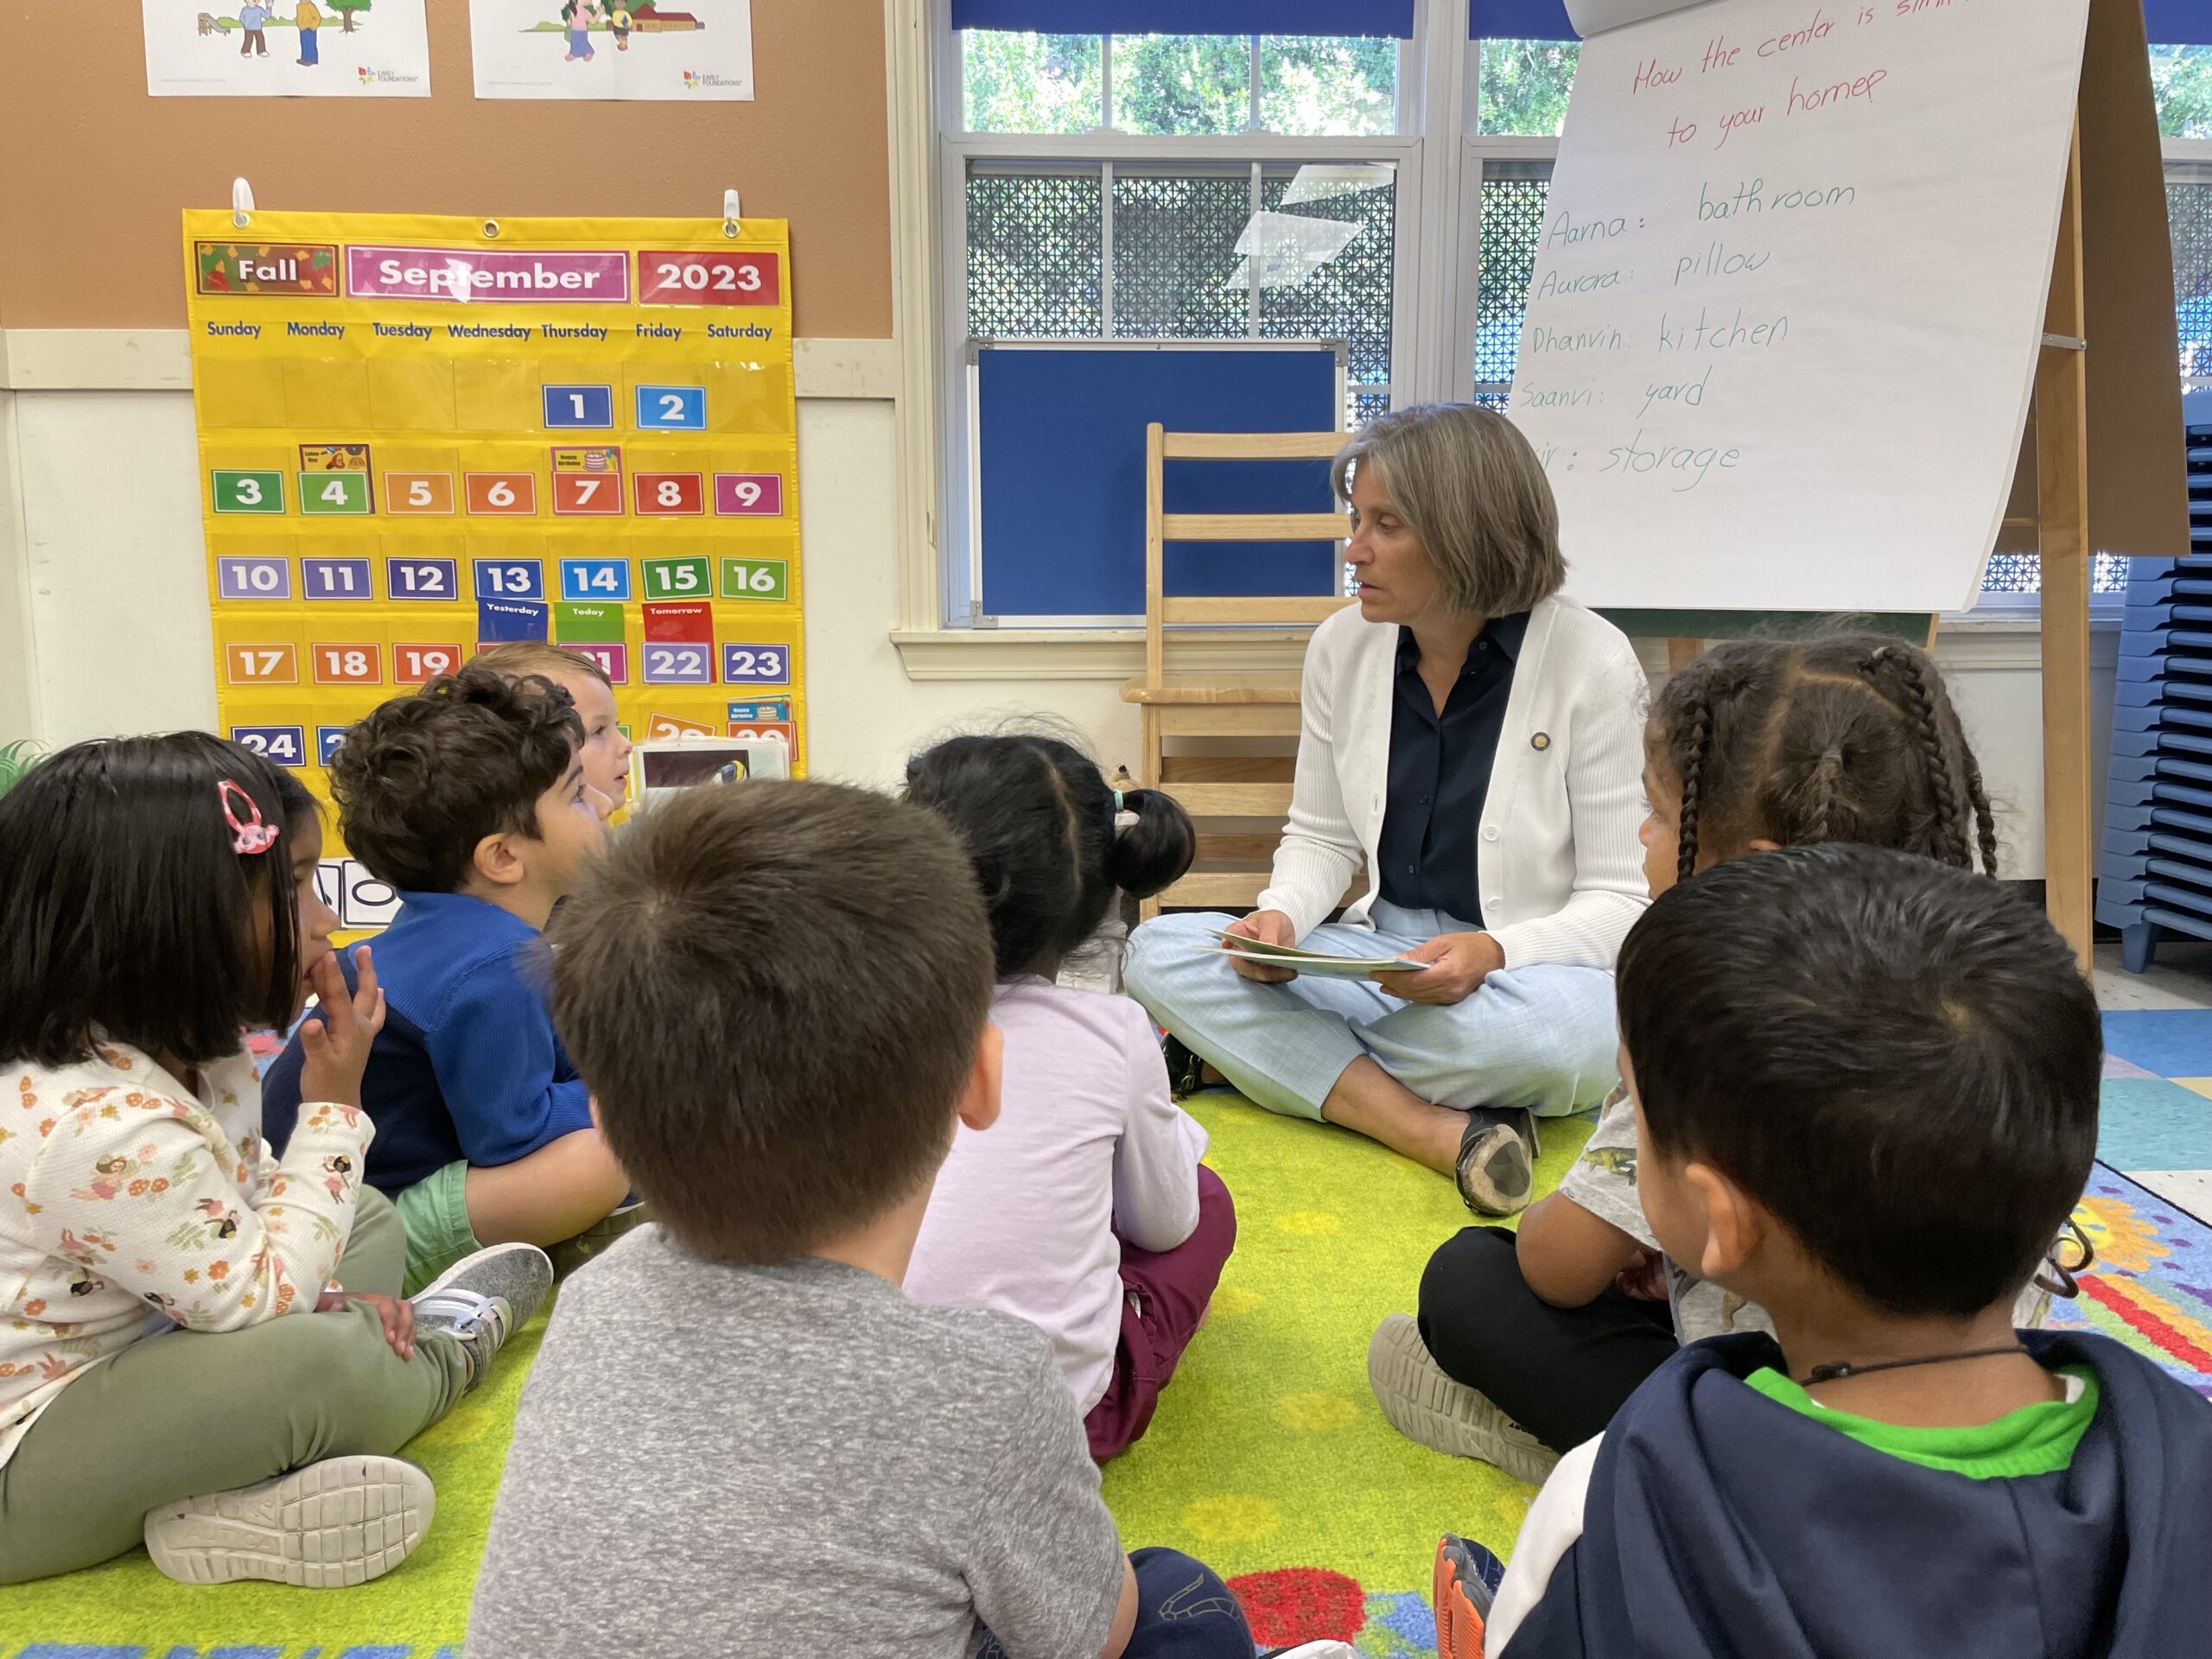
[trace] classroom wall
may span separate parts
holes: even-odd
[[[0,693],[0,741],[30,729],[52,744],[102,734],[213,724],[215,698],[189,393],[178,391],[0,392],[0,457],[12,421],[22,483],[20,531],[10,538],[5,465],[0,465],[0,577],[12,549],[28,565],[29,614],[22,634],[37,714],[35,728],[10,720]],[[1104,762],[1136,765],[1135,712],[1118,697],[1119,680],[910,681],[887,635],[897,621],[894,476],[897,409],[887,397],[801,397],[799,407],[799,497],[809,594],[806,622],[813,770],[880,785],[897,781],[906,757],[936,733],[1026,714],[1046,714],[1086,732]],[[2033,626],[1996,626],[1961,624],[1942,635],[1937,649],[1999,806],[2007,875],[2041,874],[2041,687]],[[2095,636],[2097,777],[2101,792],[2115,639],[2108,630]],[[112,488],[113,458],[131,455],[139,486]],[[1663,645],[1647,642],[1646,664],[1662,672]]]
[[[0,325],[10,328],[181,327],[185,317],[179,209],[228,205],[232,178],[246,175],[263,209],[506,215],[718,216],[725,188],[739,188],[747,213],[791,221],[797,333],[821,338],[885,337],[892,332],[884,0],[768,0],[752,8],[757,99],[707,104],[478,100],[473,97],[467,5],[439,0],[428,6],[433,95],[425,100],[149,98],[139,10],[127,0],[70,6],[47,0],[0,0],[0,126],[8,159],[0,183]]]
[[[33,49],[0,54],[0,130],[12,158],[0,181],[0,368],[12,341],[67,358],[114,353],[119,372],[0,378],[0,742],[27,734],[54,745],[94,735],[213,722],[212,647],[189,392],[182,389],[179,207],[226,202],[232,176],[246,173],[264,207],[489,213],[697,214],[716,211],[725,185],[741,188],[747,212],[791,219],[801,347],[854,341],[880,354],[893,326],[883,0],[821,0],[755,6],[760,100],[745,105],[480,103],[470,97],[466,8],[452,0],[430,6],[435,97],[404,102],[148,99],[136,11],[114,0],[110,16],[55,12],[47,0],[0,0],[0,29]],[[888,632],[898,624],[895,371],[810,378],[802,365],[798,427],[813,769],[818,773],[889,784],[915,747],[950,728],[1039,712],[1084,730],[1109,766],[1137,761],[1135,711],[1118,698],[1119,671],[1098,679],[909,680]],[[2032,623],[1948,632],[1939,651],[2004,811],[2008,874],[2040,874],[2040,705]],[[2097,638],[2098,741],[2107,728],[2113,638]],[[181,362],[165,378],[123,359],[165,351]]]
[[[25,565],[29,607],[12,665],[29,664],[33,716],[10,714],[0,697],[0,741],[29,732],[54,745],[104,734],[214,724],[213,652],[190,394],[178,391],[0,391],[0,422],[12,422],[22,489],[21,530],[12,537],[0,486],[0,577],[12,553]],[[806,571],[810,718],[815,772],[877,781],[895,780],[912,747],[956,722],[1027,710],[1047,712],[1095,734],[1109,760],[1136,762],[1135,714],[1118,697],[1118,681],[909,682],[889,637],[898,610],[893,560],[895,405],[887,398],[801,397],[799,406],[799,498]],[[131,456],[135,486],[113,488],[115,456]],[[0,651],[11,638],[0,615]]]

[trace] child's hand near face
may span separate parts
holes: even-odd
[[[320,1005],[299,1032],[304,1055],[300,1080],[302,1100],[330,1103],[359,1108],[362,1079],[374,1039],[385,1020],[385,998],[378,985],[370,948],[364,944],[354,950],[358,987],[349,997],[334,954],[323,956],[315,965],[310,977]]]

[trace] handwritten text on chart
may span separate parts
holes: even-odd
[[[1636,60],[1627,84],[1630,99],[1662,99],[1666,130],[1648,127],[1662,151],[1702,142],[1718,151],[1772,124],[1877,105],[1890,77],[1881,28],[1861,40],[1855,32],[1887,18],[1973,4],[1976,0],[1887,0],[1887,4],[1817,5],[1754,41],[1711,35],[1698,60],[1649,55]],[[1580,217],[1563,206],[1545,220],[1540,266],[1529,284],[1529,300],[1543,301],[1636,289],[1640,275],[1678,290],[1758,279],[1775,261],[1771,247],[1708,234],[1659,251],[1644,245],[1649,214]],[[1637,402],[1637,416],[1701,411],[1718,391],[1710,359],[1778,348],[1790,337],[1788,315],[1755,315],[1742,305],[1701,305],[1694,316],[1669,308],[1643,333],[1600,318],[1572,327],[1526,324],[1520,345],[1523,363],[1648,352],[1656,356],[1704,356],[1708,366],[1692,378],[1654,378],[1618,390]],[[1695,203],[1651,204],[1662,235],[1675,213],[1694,214],[1699,226],[1847,213],[1859,203],[1856,182],[1794,178],[1782,184],[1753,176],[1699,180]],[[1641,430],[1606,448],[1597,471],[1663,475],[1678,492],[1696,489],[1715,472],[1738,469],[1745,450],[1717,442],[1654,442]],[[1540,375],[1520,378],[1510,404],[1516,410],[1587,410],[1607,402],[1607,392],[1585,385],[1544,385]],[[1780,60],[1790,73],[1787,91],[1773,81],[1763,95],[1730,95],[1730,71]],[[1682,108],[1690,94],[1699,97],[1699,108]],[[1859,62],[1837,62],[1847,48]]]
[[[1701,141],[1714,149],[1725,149],[1739,134],[1770,123],[1877,103],[1892,72],[1885,60],[1870,60],[1839,68],[1824,64],[1793,76],[1786,93],[1761,101],[1728,101],[1727,73],[1750,62],[1771,63],[1797,54],[1887,19],[1971,5],[1975,0],[1888,0],[1883,4],[1819,5],[1785,29],[1751,41],[1735,41],[1724,34],[1712,35],[1696,61],[1653,56],[1641,59],[1633,66],[1630,89],[1631,99],[1700,88],[1711,91],[1711,101],[1701,111],[1672,114],[1663,137],[1667,149]]]
[[[2092,0],[1714,0],[1707,5],[1613,5],[1653,15],[1586,39],[1553,176],[1528,239],[1517,359],[1504,404],[1552,478],[1580,598],[1630,608],[1703,604],[1821,611],[1904,602],[1952,607],[1974,590],[2018,453]],[[1514,348],[1491,324],[1479,344],[1503,357]]]

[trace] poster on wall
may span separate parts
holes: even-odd
[[[242,4],[234,0],[141,0],[149,91],[151,96],[247,97],[429,97],[430,80],[424,0],[282,0]],[[54,27],[67,26],[63,13],[56,9],[50,20]]]
[[[747,101],[754,98],[749,0],[469,0],[475,93],[479,99],[578,100]]]
[[[806,733],[787,222],[766,219],[523,219],[257,213],[241,228],[229,211],[187,211],[182,232],[220,731],[294,771],[327,802],[327,763],[347,726],[383,701],[454,670],[485,645],[544,640],[592,659],[612,682],[623,729],[636,741],[694,735],[781,740],[801,772]],[[325,877],[327,893],[348,927],[379,925],[390,897],[338,850]]]

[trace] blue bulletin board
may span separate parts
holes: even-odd
[[[980,613],[1009,625],[1141,619],[1143,608],[1146,426],[1155,420],[1172,432],[1331,431],[1344,426],[1344,347],[1336,342],[1099,343],[1041,346],[979,343],[974,347],[976,451],[971,510]],[[1166,591],[1176,594],[1328,593],[1338,553],[1327,543],[1170,543],[1166,546]],[[1167,512],[1327,512],[1333,505],[1325,461],[1168,462],[1164,477]]]

